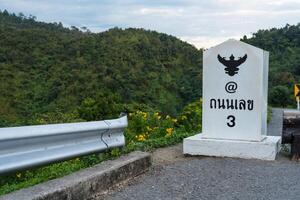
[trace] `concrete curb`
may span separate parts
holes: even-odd
[[[90,199],[104,192],[115,184],[138,175],[146,171],[151,165],[151,155],[148,153],[136,151],[115,160],[106,161],[93,167],[76,172],[70,175],[43,183],[5,195],[0,197],[0,200],[70,200],[83,200]]]

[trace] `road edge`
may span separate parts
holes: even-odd
[[[144,173],[152,165],[151,154],[139,151],[135,151],[127,155],[122,156],[118,159],[106,161],[93,167],[81,170],[72,174],[27,188],[10,193],[0,197],[0,200],[72,200],[90,199],[104,192],[116,184]]]

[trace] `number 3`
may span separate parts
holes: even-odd
[[[235,117],[232,115],[230,115],[226,118],[230,121],[226,123],[228,124],[227,125],[230,127],[234,127],[235,125]]]

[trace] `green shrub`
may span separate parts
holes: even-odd
[[[173,118],[172,119],[169,115],[165,116],[161,116],[161,114],[157,112],[149,112],[137,111],[133,113],[129,113],[129,124],[127,129],[126,130],[126,137],[127,141],[142,142],[148,139],[152,139],[164,137],[171,137],[174,131],[174,128],[177,122],[177,119]]]
[[[202,129],[202,98],[201,100],[193,102],[184,107],[183,111],[181,113],[178,118],[178,123],[184,127],[186,131],[190,132],[194,132],[199,131]]]
[[[34,120],[29,123],[32,124],[37,125],[42,124],[46,124],[63,123],[82,122],[87,120],[85,120],[80,118],[78,112],[66,113],[61,112],[63,111],[57,110],[54,112],[49,112],[44,114],[40,114],[36,116]]]
[[[77,111],[79,113],[79,117],[83,119],[88,121],[97,120],[101,120],[115,118],[123,111],[124,107],[122,103],[121,104],[121,99],[119,95],[107,92],[103,92],[105,93],[100,93],[95,97],[97,98],[87,98],[83,100]]]
[[[279,85],[280,86],[276,86],[271,89],[269,95],[270,104],[274,106],[282,107],[286,107],[287,105],[292,103],[291,99],[292,93],[290,89],[289,91],[289,88],[285,86]]]

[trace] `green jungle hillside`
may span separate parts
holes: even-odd
[[[0,127],[11,126],[97,120],[118,117],[121,112],[127,112],[129,123],[124,133],[126,144],[122,150],[117,148],[98,154],[87,155],[82,157],[5,175],[0,177],[0,195],[62,176],[136,150],[147,151],[181,142],[185,138],[201,131],[202,109],[201,105],[202,83],[202,49],[198,50],[193,46],[170,35],[142,29],[123,29],[115,28],[99,33],[93,33],[85,28],[64,28],[61,23],[46,23],[36,21],[34,16],[15,15],[5,11],[0,12]],[[281,29],[260,30],[250,38],[244,37],[243,41],[270,51],[269,102],[272,106],[290,106],[294,104],[292,89],[294,83],[300,83],[300,25],[292,26],[288,25]]]
[[[16,15],[4,11],[0,13],[0,126],[27,124],[36,124],[41,117],[46,118],[49,122],[66,121],[74,115],[78,118],[86,120],[92,120],[115,117],[121,112],[139,108],[144,110],[152,109],[175,116],[187,103],[200,98],[202,77],[201,71],[202,59],[202,52],[191,45],[172,36],[142,29],[125,29],[114,28],[102,33],[92,33],[88,31],[80,31],[77,27],[64,28],[61,23],[49,23],[37,22],[33,16],[27,17],[22,14]],[[49,119],[56,116],[57,120]]]
[[[245,42],[269,51],[270,55],[269,72],[269,103],[273,106],[277,106],[281,107],[292,106],[295,108],[295,99],[293,96],[293,85],[296,83],[300,83],[300,22],[296,25],[286,25],[285,27],[277,29],[278,28],[274,28],[267,30],[260,30],[253,34],[254,35],[250,38],[245,37],[241,40]]]
[[[15,15],[6,11],[0,12],[0,127],[6,126],[105,119],[119,116],[120,112],[131,112],[137,110],[159,112],[173,116],[177,116],[188,103],[199,100],[202,92],[202,49],[198,50],[193,46],[172,36],[152,31],[131,28],[127,29],[114,28],[100,33],[92,33],[88,30],[74,27],[68,28],[63,27],[61,23],[46,23],[36,21],[34,16]],[[250,39],[245,36],[240,40],[270,51],[269,96],[269,103],[274,106],[289,106],[295,104],[292,92],[293,84],[300,82],[300,24],[296,25],[287,25],[283,28],[257,31]]]

